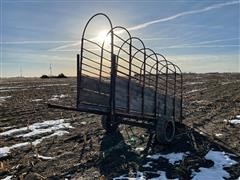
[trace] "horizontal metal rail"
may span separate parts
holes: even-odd
[[[90,112],[101,114],[108,114],[113,121],[115,116],[120,116],[132,119],[134,120],[126,121],[131,124],[138,123],[142,124],[155,123],[157,116],[166,115],[173,116],[175,120],[182,118],[182,76],[180,68],[165,58],[162,54],[156,53],[152,50],[146,47],[141,39],[132,36],[126,28],[119,26],[113,26],[109,18],[104,14],[100,13],[92,17],[87,23],[84,29],[81,41],[81,46],[80,57],[78,61],[77,107],[79,111]],[[109,24],[109,29],[103,42],[102,43],[96,42],[94,38],[90,39],[85,38],[86,31],[90,22],[97,16],[105,16]],[[110,38],[110,43],[106,44],[107,38]],[[127,38],[122,36],[123,33],[127,34]],[[137,121],[142,118],[142,121]]]

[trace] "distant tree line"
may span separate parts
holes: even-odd
[[[67,76],[66,76],[62,73],[61,72],[58,76],[54,76],[42,75],[41,77],[42,79],[53,78],[67,78]]]

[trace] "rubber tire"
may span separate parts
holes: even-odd
[[[157,120],[156,127],[156,139],[159,144],[169,144],[174,140],[175,132],[175,123],[173,119],[168,117],[161,117]]]
[[[118,124],[117,123],[115,124],[110,123],[110,120],[107,118],[111,118],[109,116],[105,115],[103,115],[101,119],[101,123],[103,128],[106,132],[107,133],[112,133],[116,132],[118,128]]]

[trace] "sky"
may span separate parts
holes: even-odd
[[[0,0],[1,37],[0,42],[1,47],[0,51],[1,65],[0,73],[1,77],[14,77],[22,75],[27,77],[34,76],[40,76],[43,74],[49,74],[49,66],[52,65],[52,70],[53,74],[63,73],[69,76],[76,76],[76,55],[80,50],[80,41],[83,29],[88,19],[94,14],[99,12],[106,13],[111,19],[114,25],[120,25],[126,27],[130,32],[132,36],[136,36],[144,40],[145,45],[162,54],[168,59],[170,59],[181,68],[183,72],[196,72],[200,73],[213,72],[240,72],[240,0],[182,0],[121,0],[107,1],[55,0]],[[100,21],[92,24],[96,31],[104,28],[105,24]]]

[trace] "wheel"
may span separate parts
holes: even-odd
[[[102,115],[101,122],[103,129],[105,129],[107,133],[113,133],[117,131],[118,127],[118,123],[114,123],[114,125],[109,118],[110,118],[110,116],[104,115],[103,117]]]
[[[174,138],[175,134],[175,123],[173,119],[169,117],[162,116],[157,120],[156,127],[156,140],[161,144],[168,144],[172,142]]]

